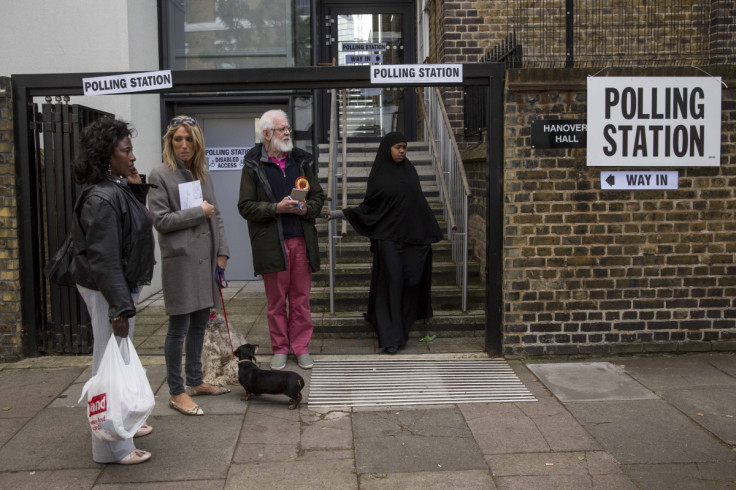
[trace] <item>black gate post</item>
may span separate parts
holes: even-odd
[[[566,0],[566,42],[566,68],[572,68],[574,65],[574,0]]]
[[[16,79],[11,78],[14,96],[13,105],[15,132],[16,166],[18,213],[20,265],[23,277],[20,287],[21,293],[23,352],[24,357],[34,357],[39,355],[36,326],[42,324],[43,320],[41,309],[35,307],[42,302],[40,281],[40,260],[36,252],[39,248],[38,225],[39,212],[34,183],[36,176],[35,168],[27,163],[35,160],[35,113],[32,99],[24,89],[19,89]]]

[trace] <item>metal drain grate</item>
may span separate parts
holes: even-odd
[[[309,407],[363,407],[401,405],[412,405],[536,401],[505,360],[499,359],[437,359],[433,360],[405,359],[375,360],[315,360],[311,375],[308,402]]]

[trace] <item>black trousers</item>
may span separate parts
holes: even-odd
[[[432,318],[431,299],[431,282],[432,254],[431,245],[416,245],[385,240],[371,240],[371,248],[373,259],[368,310],[366,318],[375,328],[378,334],[380,347],[398,347],[407,343],[410,329],[416,319]]]

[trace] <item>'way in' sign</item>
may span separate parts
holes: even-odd
[[[606,190],[655,190],[678,189],[678,171],[660,171],[638,172],[614,171],[601,171],[601,189]]]

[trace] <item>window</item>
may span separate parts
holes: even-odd
[[[311,14],[309,1],[273,0],[166,0],[162,5],[165,68],[176,70],[250,68],[312,66]]]

